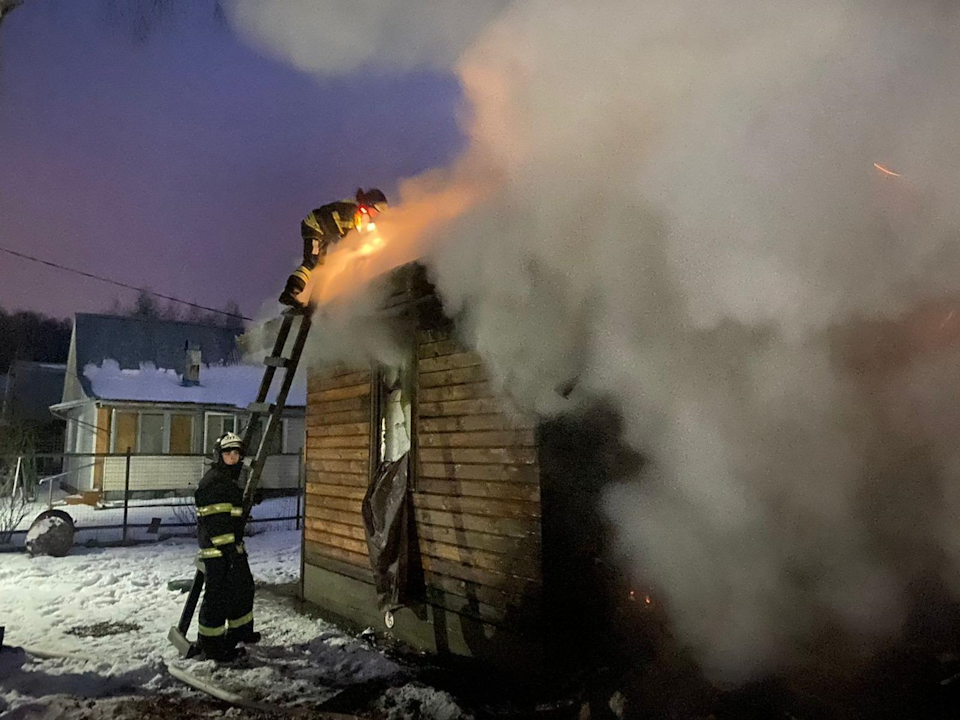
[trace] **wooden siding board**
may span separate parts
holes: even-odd
[[[361,501],[342,498],[335,498],[323,495],[319,495],[309,492],[307,494],[308,499],[312,497],[320,499],[318,504],[328,509],[344,511],[348,513],[355,512],[359,518],[360,512]]]
[[[356,525],[352,525],[308,516],[305,520],[307,528],[323,533],[332,534],[350,538],[357,540],[366,541],[365,533],[363,528]]]
[[[366,462],[369,456],[369,452],[366,447],[360,448],[340,448],[322,447],[310,446],[308,443],[308,456],[314,461],[320,462],[329,460],[342,461],[359,461]]]
[[[508,537],[523,538],[540,537],[540,526],[539,519],[531,517],[520,519],[478,515],[435,509],[419,505],[414,501],[414,511],[417,522],[421,523],[488,533]]]
[[[306,462],[309,470],[324,472],[352,474],[366,474],[368,471],[367,461],[356,461],[324,459],[318,460],[310,459]]]
[[[316,436],[312,432],[308,432],[307,439],[307,447],[311,449],[334,448],[334,449],[359,448],[367,449],[369,444],[369,435],[341,436]]]
[[[362,529],[362,519],[360,514],[326,507],[322,503],[322,498],[315,496],[312,498],[308,497],[305,508],[305,515],[309,518],[334,522],[338,524],[354,526]]]
[[[537,448],[421,448],[418,452],[419,461],[423,463],[486,464],[523,465],[531,465],[537,462]]]
[[[355,438],[353,437],[369,438],[370,422],[357,422],[355,423],[348,423],[321,425],[315,424],[310,427],[310,435],[315,438]]]
[[[418,478],[426,478],[497,481],[539,484],[539,475],[538,468],[530,465],[522,466],[448,463],[427,463],[421,461],[418,467]]]
[[[444,478],[437,479],[431,478],[419,478],[416,492],[426,494],[513,500],[540,503],[540,493],[539,486],[534,484],[509,483],[492,481],[469,481]]]
[[[428,586],[455,595],[476,600],[494,607],[507,608],[516,602],[515,596],[494,587],[458,578],[429,570],[424,570],[424,576]]]
[[[366,396],[330,401],[312,401],[310,405],[311,408],[310,413],[314,415],[324,416],[330,414],[348,411],[360,411],[365,409],[369,411],[370,403],[370,396]]]
[[[527,429],[534,429],[538,421],[533,417],[517,415],[506,415],[502,413],[492,413],[492,414],[421,418],[418,428],[421,433],[455,433],[485,431],[503,431]]]
[[[539,519],[540,513],[540,503],[498,500],[482,498],[470,498],[458,496],[435,495],[420,493],[414,493],[413,498],[414,507],[430,510],[440,510],[453,513],[459,513],[507,519]]]
[[[306,494],[311,495],[352,500],[362,500],[366,493],[366,489],[361,487],[353,487],[338,485],[308,482],[306,486]]]
[[[488,533],[422,523],[418,525],[417,532],[420,537],[462,547],[478,549],[502,555],[513,555],[523,553],[529,555],[539,555],[540,537],[514,538]]]
[[[308,540],[304,544],[304,563],[310,565],[322,568],[331,572],[353,578],[372,585],[373,577],[368,563],[365,568],[330,556],[325,553],[326,547]]]
[[[325,472],[311,469],[308,467],[306,475],[308,482],[347,486],[348,487],[367,487],[370,478],[365,474],[341,473]]]
[[[430,556],[423,556],[422,560],[424,569],[443,575],[496,589],[504,595],[504,604],[534,594],[539,594],[539,583],[533,580],[519,576],[475,567],[471,567]]]
[[[451,370],[432,372],[421,372],[418,378],[419,388],[431,388],[450,385],[457,385],[482,382],[488,382],[488,377],[485,367],[481,365],[475,365]]]
[[[427,403],[478,399],[495,397],[494,387],[488,382],[479,382],[459,385],[447,385],[435,387],[423,388],[419,390],[418,400]]]
[[[337,389],[345,387],[366,385],[369,386],[371,379],[371,374],[369,370],[363,370],[361,371],[350,371],[345,374],[329,377],[312,374],[308,386],[308,392],[313,392]]]
[[[308,527],[304,530],[305,538],[313,542],[318,543],[328,548],[333,548],[352,553],[359,556],[367,557],[368,550],[366,542],[320,530]]]
[[[506,413],[507,409],[498,398],[480,398],[478,399],[432,402],[418,402],[418,411],[419,417],[441,417],[488,414],[495,413]]]
[[[348,423],[350,424],[357,423],[369,422],[370,415],[369,408],[365,410],[351,410],[335,412],[317,412],[313,407],[308,407],[306,419],[306,424],[308,428],[333,426]]]
[[[418,357],[421,359],[431,358],[459,353],[467,352],[470,350],[455,340],[449,339],[445,339],[432,342],[421,342],[418,346]]]
[[[539,577],[538,557],[527,555],[513,555],[507,556],[491,553],[486,551],[438,542],[420,536],[419,541],[420,551],[422,556],[453,562],[459,565],[513,575],[534,581]]]
[[[372,385],[368,382],[360,385],[353,385],[335,388],[314,390],[307,393],[308,401],[321,403],[362,397],[370,394]]]
[[[483,364],[479,354],[471,351],[429,358],[424,358],[419,361],[419,374],[452,370],[460,368],[475,366],[480,366]]]
[[[442,448],[446,447],[469,448],[500,448],[523,447],[536,447],[536,433],[532,430],[494,431],[472,432],[445,432],[433,433],[427,432],[422,429],[418,437],[418,444],[420,448]]]

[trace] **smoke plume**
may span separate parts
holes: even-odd
[[[253,0],[229,0],[224,6],[230,22],[238,32],[256,46],[289,61],[300,69],[339,75],[360,69],[377,72],[449,67],[487,21],[506,5],[506,0],[482,0],[468,3],[418,2],[390,3],[377,0],[276,0],[266,3]]]
[[[716,677],[740,680],[792,660],[818,633],[841,631],[861,642],[897,634],[911,608],[911,582],[932,573],[960,591],[957,473],[957,399],[955,294],[960,284],[958,185],[960,102],[958,11],[944,2],[739,0],[735,2],[602,0],[589,6],[569,0],[518,0],[503,10],[462,54],[456,66],[469,101],[470,146],[460,161],[430,182],[468,200],[447,223],[429,226],[437,241],[428,247],[396,234],[411,257],[425,253],[448,312],[456,313],[506,391],[543,414],[567,412],[601,397],[617,404],[625,421],[624,440],[649,458],[644,474],[608,489],[605,505],[626,563],[663,598],[679,635]],[[555,388],[577,377],[576,392],[564,401]],[[427,29],[409,40],[418,47],[431,37]]]

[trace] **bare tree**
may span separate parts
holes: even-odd
[[[9,543],[13,533],[28,514],[30,506],[24,486],[14,487],[16,474],[15,470],[5,472],[0,478],[0,545]]]
[[[8,13],[23,3],[23,0],[0,0],[0,24],[4,20]]]

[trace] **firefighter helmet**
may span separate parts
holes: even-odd
[[[384,210],[387,205],[387,199],[383,192],[377,188],[370,188],[365,191],[359,187],[356,194],[356,201],[359,206],[364,207],[372,207],[379,211]]]
[[[215,461],[219,462],[221,458],[222,453],[231,450],[238,450],[242,456],[244,452],[244,444],[242,438],[234,432],[227,432],[216,440],[214,447],[214,457]]]

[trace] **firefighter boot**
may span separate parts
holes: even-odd
[[[245,655],[244,650],[228,644],[226,637],[222,635],[214,637],[209,637],[201,635],[199,638],[199,644],[202,655],[202,659],[208,660],[212,660],[219,663],[231,662]]]
[[[307,285],[298,268],[298,271],[290,275],[288,279],[284,290],[278,299],[280,303],[291,307],[298,308],[304,306],[297,298]]]
[[[239,643],[247,645],[259,643],[262,638],[261,633],[248,628],[246,628],[238,632],[228,630],[226,637],[227,646],[235,646]]]

